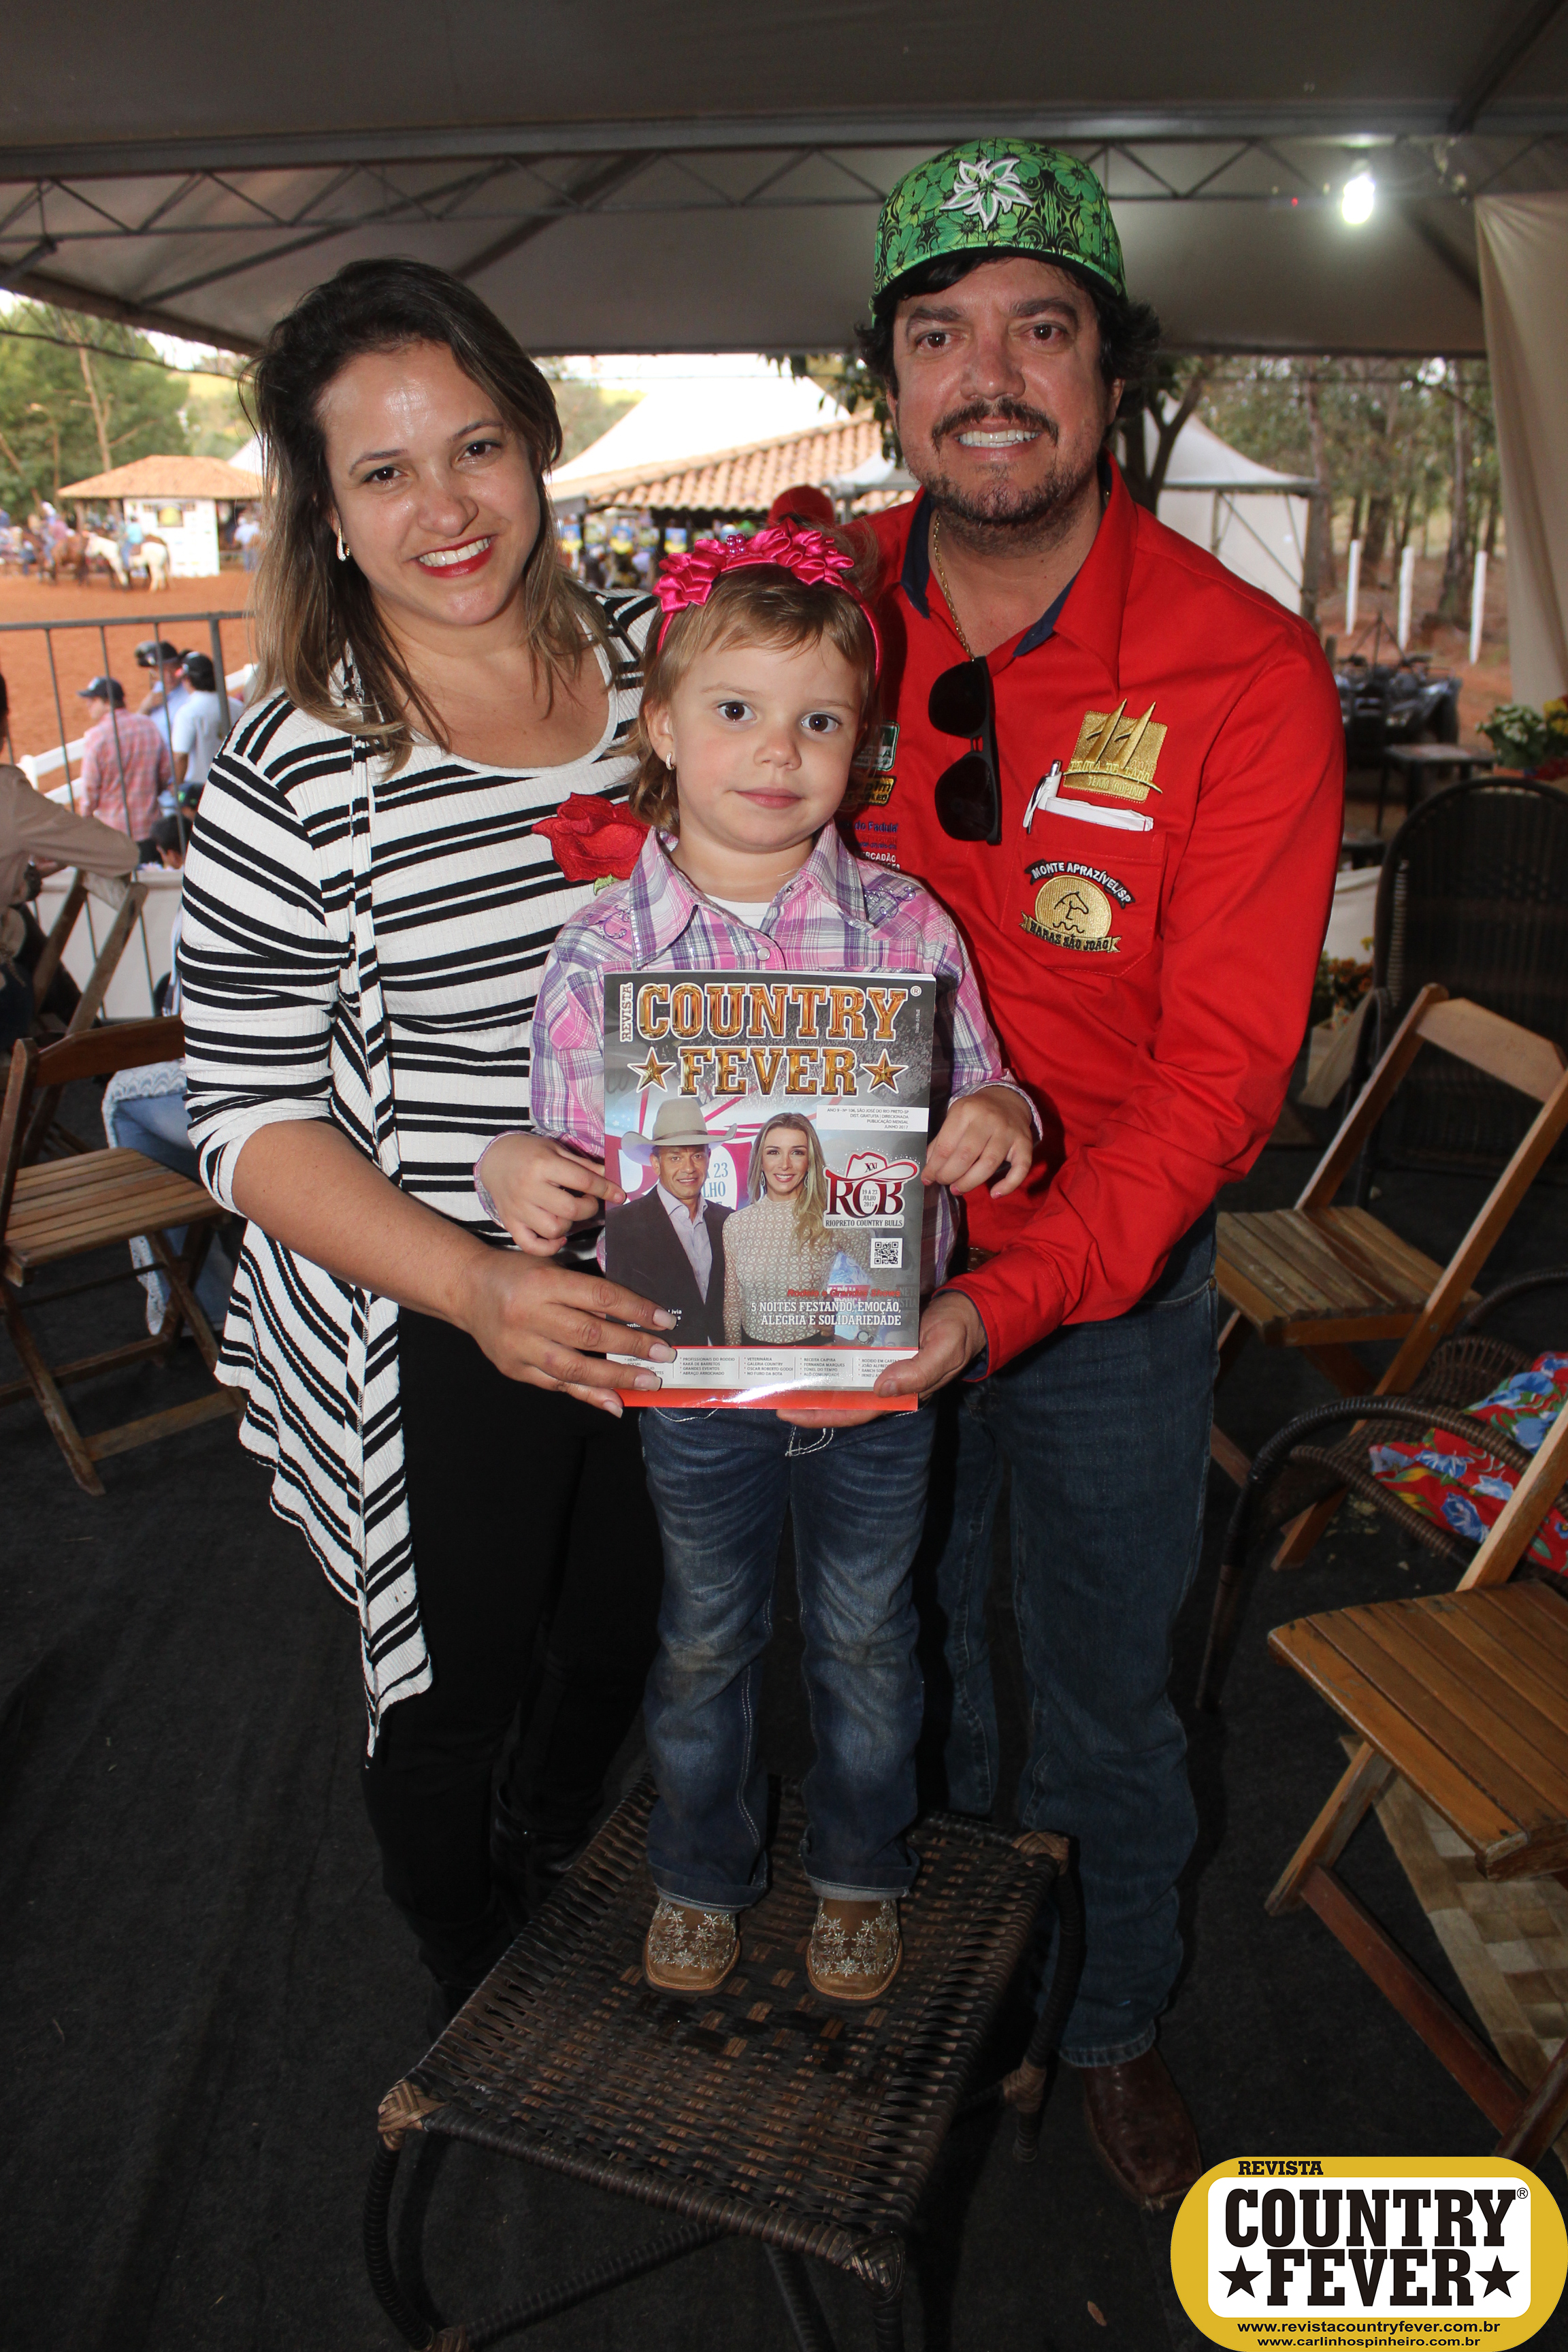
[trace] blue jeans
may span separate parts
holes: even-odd
[[[198,1181],[198,1157],[189,1142],[183,1083],[177,1090],[160,1095],[105,1099],[104,1124],[110,1145],[133,1150],[175,1172]],[[198,1303],[220,1338],[226,1315],[233,1271],[218,1246],[210,1245],[195,1286]],[[131,1253],[149,1297],[160,1317],[167,1308],[168,1285],[144,1240],[138,1236],[131,1244]],[[187,1228],[173,1228],[165,1237],[176,1255],[184,1247]]]
[[[687,1904],[738,1911],[765,1892],[766,1780],[756,1748],[761,1663],[771,1634],[775,1567],[786,1506],[792,1514],[809,1711],[816,1754],[803,1788],[808,1825],[801,1859],[819,1895],[863,1899],[907,1892],[918,1864],[904,1838],[917,1810],[915,1756],[923,1704],[910,1571],[922,1525],[935,1416],[928,1412],[890,1413],[854,1429],[800,1431],[764,1410],[692,1412],[655,1408],[641,1412],[645,1466],[664,1542],[665,1570],[659,1648],[645,1698],[645,1724],[658,1793],[647,1832],[649,1863],[659,1894]]]
[[[1029,1696],[1029,1751],[1016,1801],[1019,1823],[1077,1838],[1089,1935],[1085,1969],[1062,2051],[1079,2067],[1121,2063],[1147,2050],[1181,1961],[1176,1883],[1194,1840],[1197,1818],[1185,1771],[1185,1738],[1167,1693],[1173,1625],[1199,1560],[1217,1337],[1212,1213],[1178,1242],[1160,1279],[1135,1307],[1113,1320],[1063,1328],[993,1375],[948,1391],[931,1472],[931,1519],[918,1576],[928,1643],[942,1654],[930,1666],[922,1759],[940,1801],[970,1814],[989,1815],[998,1797],[999,1753],[985,1608],[1004,1461],[1011,1473],[1011,1558],[1015,1609]]]

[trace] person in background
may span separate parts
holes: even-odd
[[[246,509],[236,524],[234,531],[234,544],[240,552],[244,570],[248,573],[254,573],[258,567],[263,534],[261,525],[252,511]]]
[[[226,733],[229,722],[226,697],[218,693],[214,664],[207,655],[195,651],[185,655],[181,675],[187,691],[171,722],[170,738],[176,787],[182,803],[194,806],[205,783],[213,757]]]
[[[138,853],[123,831],[74,813],[36,791],[22,770],[0,765],[0,1052],[7,1055],[14,1042],[30,1034],[36,1010],[31,974],[45,941],[43,932],[27,901],[35,895],[40,877],[70,866],[104,877],[122,877],[132,872]],[[74,982],[62,971],[44,1007],[68,1020],[78,1000]]]
[[[139,668],[155,673],[154,682],[137,708],[144,715],[164,714],[167,730],[190,690],[182,675],[184,656],[167,640],[154,639],[137,644],[134,658]]]
[[[776,496],[768,511],[769,525],[790,520],[807,527],[835,529],[837,520],[833,501],[826,492],[814,485],[799,484],[785,489]]]
[[[124,691],[117,679],[99,676],[79,695],[88,705],[89,724],[84,739],[79,791],[80,813],[117,826],[136,841],[148,835],[159,812],[159,795],[173,789],[174,767],[169,745],[154,719],[125,709]]]
[[[185,1109],[185,1065],[183,1056],[114,1072],[107,1083],[101,1108],[104,1130],[110,1148],[128,1148],[193,1181],[200,1181],[196,1151],[190,1141]],[[234,1271],[233,1262],[215,1235],[195,1285],[197,1301],[216,1330],[221,1331],[226,1319]],[[130,1251],[146,1296],[145,1318],[150,1334],[161,1332],[169,1304],[169,1286],[143,1236],[131,1239]],[[138,850],[142,861],[177,869],[183,863],[182,828],[177,818],[164,817]],[[170,973],[161,983],[156,1002],[160,1015],[176,1016],[180,1011],[178,958],[183,915],[177,909],[170,932]],[[186,1227],[170,1229],[166,1243],[176,1255],[184,1245]]]

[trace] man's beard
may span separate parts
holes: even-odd
[[[938,512],[949,522],[954,537],[982,551],[1018,551],[1049,544],[1065,529],[1098,465],[1098,451],[1091,451],[1083,462],[1062,464],[1058,425],[1054,419],[1023,403],[1005,399],[989,404],[976,404],[943,416],[931,430],[931,446],[938,470],[918,478]],[[972,427],[1009,424],[1049,437],[1058,459],[1046,475],[1024,485],[1000,478],[982,488],[962,486],[940,467],[942,441]]]

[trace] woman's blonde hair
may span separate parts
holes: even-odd
[[[355,357],[426,343],[445,346],[465,375],[496,404],[529,450],[540,502],[541,530],[521,577],[521,614],[536,680],[542,677],[549,707],[558,682],[574,673],[586,642],[609,646],[602,607],[561,563],[543,477],[560,456],[561,428],[550,383],[488,306],[447,272],[410,258],[357,260],[305,294],[268,336],[249,379],[254,421],[266,448],[268,529],[255,590],[255,624],[263,693],[282,688],[298,709],[321,723],[371,738],[383,747],[394,772],[406,761],[416,730],[447,749],[444,722],[414,680],[380,614],[369,583],[354,562],[338,562],[320,401],[330,383]]]
[[[825,1156],[814,1124],[807,1115],[784,1111],[770,1118],[760,1130],[752,1146],[748,1170],[748,1196],[752,1202],[762,1200],[766,1191],[763,1154],[767,1138],[777,1129],[791,1129],[805,1134],[808,1149],[808,1164],[805,1178],[795,1199],[795,1223],[807,1238],[815,1239],[826,1231],[824,1221],[827,1198]]]
[[[860,693],[858,738],[863,738],[875,715],[877,690],[876,644],[862,603],[873,595],[879,561],[875,541],[836,531],[825,533],[852,559],[844,586],[806,583],[782,566],[762,563],[741,565],[719,577],[705,603],[682,608],[667,618],[656,649],[645,661],[643,703],[628,745],[640,765],[628,792],[628,808],[643,821],[668,833],[679,831],[677,775],[654,749],[642,715],[650,706],[668,707],[683,677],[701,653],[725,646],[755,645],[789,649],[828,641],[857,672]]]

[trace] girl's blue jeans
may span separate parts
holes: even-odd
[[[763,1410],[684,1411],[653,1407],[641,1412],[644,1456],[666,1557],[659,1649],[645,1700],[645,1723],[658,1794],[647,1833],[650,1869],[660,1895],[690,1906],[741,1910],[765,1891],[767,1789],[756,1739],[763,1658],[772,1633],[775,1568],[786,1507],[792,1513],[805,1677],[816,1757],[803,1787],[808,1825],[801,1859],[818,1895],[865,1899],[907,1892],[918,1865],[905,1837],[916,1812],[915,1752],[923,1706],[910,1570],[923,1519],[934,1416],[926,1411],[889,1413],[854,1429],[802,1431]]]

